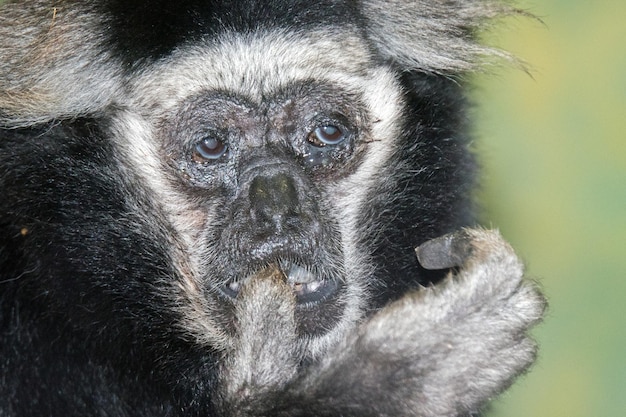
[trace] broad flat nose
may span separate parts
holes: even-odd
[[[272,229],[276,233],[284,232],[286,227],[292,226],[297,226],[299,216],[301,211],[297,188],[295,182],[292,177],[284,173],[280,173],[270,176],[258,176],[253,179],[250,185],[249,192],[249,198],[251,206],[251,218],[256,221],[260,227]]]

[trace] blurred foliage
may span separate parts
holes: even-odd
[[[626,132],[626,1],[527,0],[521,5],[545,22],[524,18],[509,18],[488,35],[487,39],[523,59],[531,66],[530,75],[518,70],[508,69],[478,77],[474,97],[477,103],[477,148],[483,163],[483,187],[479,196],[484,208],[483,223],[499,228],[527,261],[530,276],[537,278],[549,296],[550,306],[546,321],[535,332],[541,347],[537,365],[492,407],[491,417],[626,417]]]

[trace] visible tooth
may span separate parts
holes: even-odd
[[[322,284],[322,282],[320,281],[315,281],[308,283],[296,282],[292,284],[293,290],[297,293],[301,294],[305,294],[312,293],[318,291]]]
[[[238,292],[240,288],[240,283],[236,281],[232,282],[227,286],[234,292]]]
[[[307,283],[311,281],[315,278],[313,274],[306,270],[306,269],[295,264],[289,264],[286,273],[290,282]]]
[[[319,281],[313,281],[315,282],[308,283],[307,286],[307,292],[311,292],[310,293],[318,291],[321,285],[321,282]]]

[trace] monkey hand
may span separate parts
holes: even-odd
[[[510,247],[497,232],[474,229],[464,230],[426,242],[417,249],[418,259],[426,268],[451,268],[447,277],[437,285],[412,292],[387,306],[362,323],[326,354],[321,360],[302,370],[295,377],[280,375],[278,379],[286,383],[272,396],[266,392],[259,403],[251,396],[246,400],[233,402],[238,404],[230,414],[238,416],[258,415],[287,416],[408,416],[426,417],[474,415],[494,396],[508,387],[518,375],[525,371],[534,361],[536,350],[535,344],[528,334],[528,330],[541,319],[545,306],[545,301],[535,284],[524,278],[523,265]],[[288,349],[275,347],[268,349],[268,343],[257,343],[260,351],[271,350],[273,359],[237,361],[254,365],[252,374],[293,374],[296,364],[277,360],[274,352],[284,350],[286,359],[292,356]],[[273,370],[254,371],[263,362],[273,363]],[[252,299],[286,299],[281,296],[270,297],[266,294]],[[282,346],[292,344],[283,335],[279,338]],[[259,308],[254,307],[254,315],[259,315]],[[293,328],[282,323],[279,328]],[[262,335],[254,339],[266,340]],[[254,385],[249,382],[237,386]],[[271,320],[275,328],[277,320]]]
[[[498,232],[474,229],[464,230],[426,242],[417,249],[418,257],[426,268],[452,268],[448,276],[439,284],[410,293],[378,312],[365,322],[314,372],[309,375],[303,383],[305,395],[325,399],[317,404],[331,416],[334,410],[341,410],[342,415],[435,416],[467,416],[479,410],[494,396],[508,387],[514,379],[531,365],[536,355],[536,346],[527,331],[541,319],[546,303],[536,285],[525,278],[522,263]],[[320,415],[327,415],[318,408]]]

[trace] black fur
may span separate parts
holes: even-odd
[[[109,35],[110,42],[124,60],[131,65],[165,56],[175,48],[190,41],[198,40],[205,36],[213,36],[225,30],[241,32],[275,28],[293,28],[304,31],[317,27],[353,24],[360,19],[356,5],[352,2],[329,0],[313,2],[303,0],[262,2],[247,0],[235,1],[227,0],[217,1],[185,0],[174,2],[163,0],[147,2],[139,0],[126,1],[116,0],[102,3],[103,14],[110,17],[111,31]]]
[[[375,293],[382,304],[403,294],[409,288],[414,288],[436,282],[446,273],[442,270],[427,270],[419,265],[412,249],[429,239],[448,233],[461,227],[474,224],[472,190],[475,184],[475,164],[473,155],[469,151],[469,139],[466,133],[467,123],[465,119],[465,98],[459,83],[444,77],[414,73],[404,73],[402,79],[410,109],[404,130],[406,134],[399,142],[396,158],[381,175],[396,179],[392,189],[376,190],[371,196],[372,206],[368,214],[379,219],[381,227],[367,238],[376,242],[374,255],[384,272],[383,276],[389,277]],[[395,195],[397,199],[389,200],[388,195]]]

